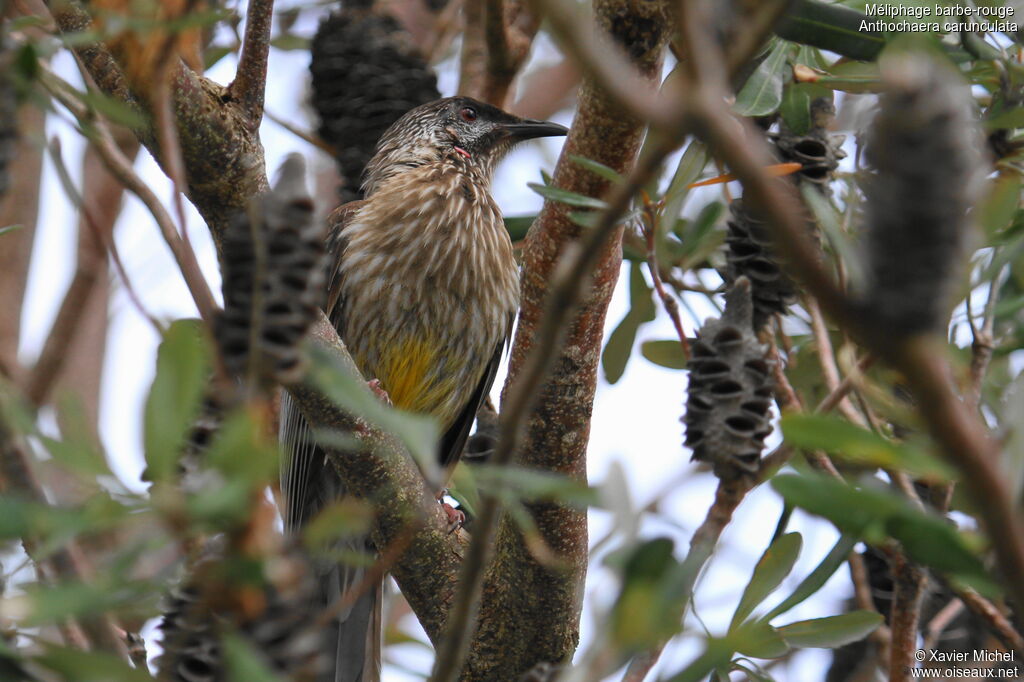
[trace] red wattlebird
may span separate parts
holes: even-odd
[[[365,378],[377,380],[395,406],[433,416],[441,424],[442,436],[437,450],[440,462],[449,472],[459,459],[478,408],[491,387],[518,306],[519,282],[512,246],[490,188],[494,166],[516,143],[537,137],[566,135],[567,128],[554,123],[522,119],[467,97],[451,97],[426,104],[409,111],[384,134],[364,174],[365,199],[343,205],[332,215],[330,290],[328,314]],[[282,404],[281,438],[287,458],[281,470],[286,529],[298,530],[327,504],[344,494],[343,485],[311,438],[307,425],[290,400]],[[369,591],[333,622],[337,632],[334,669],[317,682],[367,682],[380,679],[380,588]],[[322,606],[332,603],[362,579],[364,568],[331,564],[321,573]]]

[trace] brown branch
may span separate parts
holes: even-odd
[[[250,0],[246,14],[246,25],[242,47],[235,78],[227,89],[228,97],[238,101],[245,113],[252,131],[258,130],[263,115],[274,0]]]
[[[953,598],[929,620],[928,624],[925,629],[925,633],[923,638],[922,649],[929,650],[934,649],[938,641],[942,634],[951,623],[964,611],[965,605],[959,598]]]
[[[484,0],[464,0],[462,14],[463,22],[462,41],[459,64],[459,77],[457,94],[483,99],[484,80],[486,76],[487,52],[484,29]]]
[[[17,225],[21,227],[0,236],[0,300],[4,301],[3,309],[0,313],[0,371],[15,381],[21,380],[21,370],[17,357],[21,326],[21,317],[38,216],[43,152],[36,141],[44,136],[46,113],[33,102],[27,102],[18,108],[16,122],[19,134],[8,169],[10,184],[6,193],[0,197],[0,228]]]
[[[482,99],[500,107],[504,106],[512,82],[528,56],[533,39],[539,27],[537,15],[525,8],[525,0],[484,0],[484,32],[487,48],[486,70],[482,88]]]
[[[959,588],[954,587],[953,591],[969,610],[987,624],[988,628],[1008,649],[1017,653],[1018,657],[1024,656],[1024,637],[1004,613],[991,602],[983,597],[971,588]]]
[[[841,384],[839,371],[835,361],[835,356],[827,325],[819,307],[813,298],[806,298],[805,306],[811,317],[812,332],[817,346],[819,360],[826,386],[831,393]],[[839,401],[837,408],[850,422],[865,427],[865,419],[852,407],[854,406],[845,397]]]
[[[642,227],[646,241],[646,251],[648,267],[651,275],[654,288],[666,311],[672,321],[685,358],[689,361],[690,355],[690,349],[688,340],[680,317],[678,303],[666,290],[663,284],[661,276],[661,269],[656,251],[656,240],[658,215],[644,193],[644,220]]]
[[[910,670],[915,666],[914,654],[917,649],[917,642],[921,605],[926,577],[922,569],[911,562],[900,552],[889,553],[889,561],[894,583],[894,592],[890,617],[891,642],[889,681],[894,682],[905,682],[911,678]]]

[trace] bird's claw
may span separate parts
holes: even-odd
[[[461,511],[442,501],[441,506],[446,515],[448,522],[448,527],[447,534],[450,535],[462,528],[466,520],[466,515]]]
[[[383,402],[390,406],[394,406],[387,392],[383,387],[379,379],[374,378],[366,384],[372,392]]]

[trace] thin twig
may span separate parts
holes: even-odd
[[[250,0],[246,13],[246,23],[242,47],[235,78],[228,88],[229,95],[241,104],[252,130],[258,129],[264,113],[265,91],[274,4],[273,0]]]
[[[329,155],[334,156],[338,153],[335,147],[322,139],[319,135],[295,125],[287,120],[268,110],[263,113],[266,118],[308,143],[320,149]]]
[[[834,351],[829,334],[828,328],[817,302],[810,296],[805,301],[805,306],[811,317],[812,331],[817,347],[819,360],[826,386],[830,392],[835,390],[840,384],[840,374],[836,364]],[[840,413],[853,423],[862,426],[866,425],[864,417],[855,410],[849,400],[845,398],[840,400],[837,406]]]
[[[931,618],[925,630],[922,648],[926,650],[934,649],[943,633],[946,629],[963,611],[965,607],[964,603],[958,598],[953,598]]]
[[[1024,657],[1024,637],[998,607],[971,588],[962,588],[952,587],[954,593],[965,605],[970,611],[986,623],[993,634],[1009,649],[1017,653],[1018,657]]]
[[[677,301],[666,290],[662,282],[656,250],[656,241],[658,214],[644,192],[644,208],[643,212],[644,220],[640,225],[646,239],[646,244],[648,268],[651,274],[654,288],[673,323],[685,358],[689,361],[690,355],[690,349],[688,340],[682,324]]]
[[[154,192],[149,187],[135,172],[130,161],[124,157],[113,138],[108,127],[72,95],[70,86],[43,66],[41,80],[44,85],[82,124],[86,132],[90,133],[97,151],[111,173],[142,201],[153,216],[161,233],[172,252],[202,318],[211,328],[218,308],[199,266],[194,251],[187,246],[177,231],[169,214]]]

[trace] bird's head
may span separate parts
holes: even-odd
[[[384,133],[378,144],[376,153],[367,165],[364,175],[363,190],[368,196],[382,181],[405,170],[441,160],[445,157],[454,154],[473,164],[488,177],[496,164],[516,143],[534,138],[565,135],[568,129],[557,123],[520,118],[495,107],[468,97],[457,96],[438,100],[416,107],[405,114]]]

